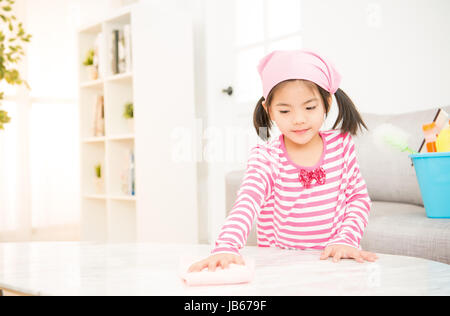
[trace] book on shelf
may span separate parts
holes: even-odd
[[[124,30],[122,29],[120,29],[118,33],[118,47],[117,45],[118,51],[118,69],[119,73],[125,73],[126,71],[125,51],[125,45],[124,34]]]
[[[132,149],[125,151],[124,167],[122,171],[121,180],[121,187],[122,193],[123,193],[130,196],[135,196],[135,164],[134,151],[135,150]]]
[[[93,124],[94,136],[96,137],[100,137],[105,136],[105,122],[104,117],[105,119],[104,106],[104,96],[102,95],[98,95],[95,97],[94,116],[94,120]]]
[[[131,25],[127,23],[124,27],[124,36],[125,54],[126,72],[128,73],[132,72],[132,42],[131,29]]]
[[[130,24],[127,24],[122,27],[124,28],[114,29],[111,33],[111,52],[110,50],[111,68],[112,74],[116,74],[127,73],[132,71],[131,30]]]
[[[119,53],[118,49],[119,35],[119,30],[113,30],[112,33],[112,44],[111,59],[112,73],[114,74],[118,74],[119,72]]]
[[[129,189],[130,195],[135,196],[135,165],[134,150],[131,150],[130,153],[130,165],[129,174],[130,174]]]

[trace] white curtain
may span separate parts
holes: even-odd
[[[24,187],[20,185],[23,183],[25,168],[18,168],[25,165],[23,160],[27,157],[21,154],[21,140],[24,136],[19,134],[18,125],[18,117],[19,109],[14,102],[3,102],[2,110],[6,110],[12,119],[11,123],[6,126],[6,130],[0,132],[0,229],[1,235],[7,234],[12,237],[12,233],[24,235],[29,225],[22,225],[19,215],[25,212],[19,212],[19,208],[23,209],[23,205],[26,199],[24,195]]]
[[[64,103],[55,99],[52,104],[48,98],[44,104],[37,99],[22,95],[18,97],[10,97],[8,102],[4,102],[2,109],[7,111],[12,120],[0,134],[0,241],[72,240],[79,240],[79,163],[78,119],[76,102]]]

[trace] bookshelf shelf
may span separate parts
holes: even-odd
[[[85,138],[83,141],[84,145],[85,144],[100,143],[105,142],[106,138],[107,137],[87,137],[89,138]]]
[[[84,195],[83,197],[84,199],[99,200],[106,200],[107,198],[107,196],[105,195],[97,195],[94,194],[90,195]]]
[[[126,135],[120,135],[112,136],[108,137],[108,140],[113,141],[130,141],[135,139],[135,136],[133,134],[130,134]]]
[[[96,34],[101,32],[102,30],[102,24],[100,23],[92,23],[94,24],[89,24],[80,28],[79,31],[79,33],[90,34]]]
[[[136,202],[136,197],[132,196],[111,196],[108,198],[112,200],[123,201]]]
[[[83,197],[84,199],[97,200],[110,200],[123,201],[136,202],[136,198],[135,196],[119,195],[99,195],[94,194],[90,195],[84,195]]]
[[[131,81],[133,77],[133,74],[130,72],[127,73],[114,75],[110,76],[107,78],[106,79],[107,82],[116,82],[125,81],[123,82]]]
[[[81,88],[101,88],[103,85],[103,80],[97,79],[99,80],[93,80],[82,83],[80,85]]]

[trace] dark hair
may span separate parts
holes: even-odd
[[[341,132],[344,133],[350,132],[351,135],[357,135],[358,129],[363,130],[363,126],[367,131],[368,129],[352,100],[350,98],[342,89],[338,89],[335,94],[335,97],[338,105],[339,113],[336,121],[334,124],[333,128],[334,130],[342,121]],[[259,137],[265,141],[270,137],[270,131],[272,127],[272,121],[270,117],[270,110],[271,102],[276,91],[284,83],[298,80],[299,79],[287,80],[274,87],[269,94],[266,101],[267,113],[262,104],[265,100],[264,96],[259,100],[254,111],[253,120],[255,129]],[[312,87],[316,87],[320,94],[325,107],[326,117],[328,117],[329,110],[331,105],[328,101],[331,95],[330,93],[321,87],[310,81],[300,80]]]

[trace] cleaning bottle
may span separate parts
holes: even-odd
[[[426,146],[427,150],[428,153],[432,153],[437,152],[436,143],[436,124],[437,123],[433,122],[431,124],[427,124],[423,125],[423,130],[425,137]]]
[[[437,152],[450,152],[450,121],[449,119],[448,125],[443,129],[442,130],[437,138],[436,142],[436,146]]]

